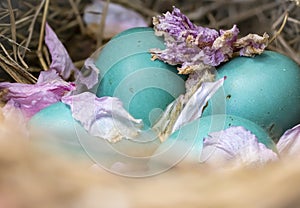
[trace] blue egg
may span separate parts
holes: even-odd
[[[241,126],[248,130],[257,137],[258,141],[264,144],[267,148],[271,149],[275,152],[277,152],[276,145],[265,130],[253,122],[249,120],[239,117],[233,115],[217,114],[219,115],[214,115],[203,117],[185,125],[178,130],[173,133],[166,141],[161,144],[154,154],[153,158],[151,162],[152,167],[163,166],[167,167],[178,163],[183,160],[192,163],[196,163],[201,162],[200,156],[202,152],[203,146],[203,139],[208,136],[210,132],[217,132],[235,126]]]
[[[150,132],[142,132],[140,136],[134,140],[123,139],[116,143],[111,143],[102,138],[98,137],[92,136],[82,127],[80,123],[73,118],[69,106],[61,102],[58,102],[43,109],[37,113],[30,119],[29,124],[32,139],[31,141],[39,144],[47,150],[61,154],[70,156],[75,160],[79,159],[89,161],[92,163],[96,163],[105,169],[110,170],[111,166],[120,162],[126,164],[142,165],[146,164],[144,157],[150,156],[158,146],[158,139]]]
[[[100,97],[103,96],[112,96],[120,98],[124,105],[124,107],[134,118],[142,119],[146,128],[151,127],[159,117],[166,107],[169,104],[181,94],[185,93],[185,82],[186,76],[178,75],[176,66],[171,66],[159,60],[152,61],[149,50],[153,48],[165,48],[163,38],[155,36],[154,32],[152,28],[134,28],[123,32],[112,39],[103,49],[95,63],[100,71],[100,83],[96,95]]]
[[[222,66],[218,67],[216,78],[227,77],[222,88],[215,94],[209,102],[208,107],[203,111],[203,116],[214,114],[229,114],[238,116],[252,121],[264,128],[276,142],[284,131],[292,127],[300,122],[300,69],[298,65],[289,58],[279,53],[270,51],[265,51],[264,53],[253,58],[245,57],[237,57]]]
[[[31,118],[29,122],[29,126],[32,132],[37,133],[33,135],[35,141],[44,145],[49,149],[53,148],[55,150],[62,150],[72,154],[76,155],[81,158],[87,158],[87,156],[84,152],[84,150],[81,145],[76,132],[76,129],[83,130],[81,126],[77,121],[73,119],[70,108],[62,102],[58,102],[43,109],[37,113]]]

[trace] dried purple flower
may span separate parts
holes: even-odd
[[[233,55],[236,52],[243,56],[251,56],[262,53],[268,42],[268,35],[265,33],[263,37],[251,34],[243,38],[239,39],[237,38],[239,31],[235,24],[230,30],[220,30],[219,32],[213,29],[197,26],[190,21],[185,15],[181,13],[179,9],[174,7],[172,13],[168,12],[162,16],[153,17],[153,23],[156,35],[164,37],[166,48],[165,50],[157,49],[151,49],[152,57],[154,59],[159,59],[173,65],[183,65],[178,69],[180,74],[188,74],[194,71],[205,68],[204,65],[217,66],[221,63],[229,60]]]

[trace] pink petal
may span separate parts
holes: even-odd
[[[0,83],[0,89],[5,89],[9,91],[4,95],[4,100],[8,101],[6,105],[21,109],[21,110],[27,118],[29,118],[42,109],[58,101],[68,92],[75,89],[74,85],[73,83],[69,83],[61,79],[58,75],[55,70],[50,70],[41,72],[37,84],[32,84],[12,83],[4,82]]]
[[[45,42],[48,48],[51,55],[52,61],[50,68],[56,70],[65,80],[69,79],[73,72],[75,76],[79,73],[79,71],[75,66],[72,61],[66,49],[50,26],[46,23],[45,36]]]

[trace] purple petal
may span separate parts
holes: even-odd
[[[48,24],[46,24],[45,37],[45,42],[48,48],[51,55],[52,61],[50,68],[56,70],[65,80],[69,79],[72,74],[76,76],[79,71],[74,65],[68,53],[63,45],[55,33]]]
[[[216,66],[223,62],[227,61],[232,57],[233,53],[233,44],[237,39],[238,33],[239,35],[239,30],[235,24],[232,29],[228,30],[220,30],[220,35],[219,37],[215,39],[211,48],[205,48],[206,53],[205,51],[206,56],[203,59],[203,63],[208,65],[215,66]]]
[[[273,150],[267,148],[264,144],[258,142],[258,140],[254,134],[247,130],[243,127],[239,126],[235,126],[222,131],[216,132],[211,133],[208,138],[204,139],[203,147],[203,151],[201,156],[201,160],[205,162],[214,166],[219,166],[221,167],[228,164],[232,165],[236,167],[243,166],[260,166],[265,164],[268,162],[277,160],[278,158],[277,154],[272,151]]]
[[[299,156],[300,154],[300,124],[297,125],[291,129],[287,130],[281,137],[278,143],[277,144],[277,148],[281,156]]]
[[[60,78],[56,71],[52,70],[42,71],[40,75],[36,84],[32,84],[12,83],[4,82],[0,83],[0,89],[7,90],[7,92],[4,96],[4,101],[7,101],[7,106],[13,106],[20,109],[24,114],[28,118],[29,118],[42,109],[54,103],[59,101],[66,93],[75,89],[74,85],[73,83],[69,83]]]
[[[161,35],[170,36],[176,41],[183,41],[188,38],[195,42],[199,42],[199,44],[207,45],[211,45],[215,39],[219,36],[218,32],[216,30],[202,27],[201,26],[197,26],[190,21],[187,16],[181,13],[179,9],[174,6],[172,13],[168,12],[162,16],[158,16],[153,18],[153,22],[155,31],[156,31],[157,35]]]
[[[123,107],[121,102],[118,98],[112,97],[103,97],[99,98],[94,94],[89,92],[85,92],[77,95],[69,95],[62,98],[62,101],[71,107],[72,114],[75,119],[79,121],[86,130],[93,136],[97,136],[105,139],[111,142],[115,142],[118,141],[124,137],[125,138],[132,139],[139,135],[142,125],[142,120],[138,119],[134,119]]]

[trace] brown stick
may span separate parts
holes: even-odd
[[[13,9],[11,3],[11,1],[9,0],[7,0],[8,6],[10,17],[11,32],[12,38],[14,42],[18,42],[16,40],[16,30],[15,19]],[[12,45],[13,49],[14,59],[17,60],[17,49],[15,44]]]
[[[76,17],[77,22],[80,28],[81,33],[84,34],[86,33],[86,30],[82,19],[79,11],[74,1],[75,0],[69,0],[69,2],[73,10]]]
[[[38,47],[37,51],[37,55],[41,64],[43,69],[45,70],[49,69],[48,68],[42,54],[42,50],[44,38],[45,28],[47,15],[49,6],[50,0],[46,0],[44,7],[43,17],[42,22],[40,33]]]
[[[40,13],[41,10],[45,2],[45,0],[42,0],[41,4],[40,4],[35,13],[32,19],[32,21],[28,29],[29,33],[28,38],[27,36],[27,40],[25,46],[27,48],[28,48],[31,41],[34,29],[34,28],[36,21],[37,18]],[[25,50],[23,50],[22,53],[22,58],[24,58],[26,53],[25,54]]]

